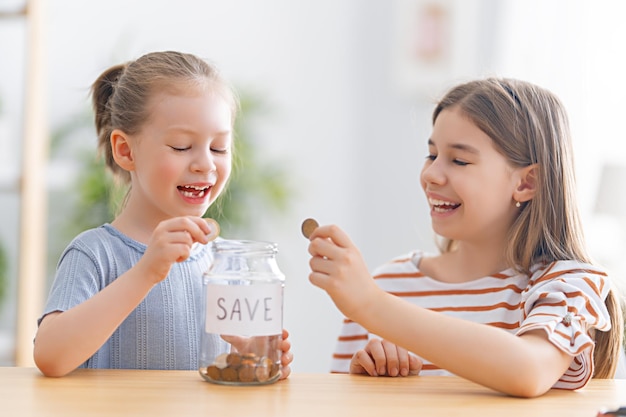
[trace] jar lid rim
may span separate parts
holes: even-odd
[[[212,242],[212,245],[215,250],[219,252],[269,252],[276,253],[278,247],[277,243],[268,241],[262,241],[239,239],[219,239]]]

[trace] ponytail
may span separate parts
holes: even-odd
[[[112,124],[112,116],[110,104],[110,100],[114,93],[117,82],[124,72],[127,64],[119,64],[111,67],[100,75],[92,85],[91,91],[96,131],[98,138],[98,151],[104,156],[105,164],[115,175],[128,176],[128,173],[119,167],[113,158],[112,153],[110,138],[113,129]]]

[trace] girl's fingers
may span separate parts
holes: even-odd
[[[219,227],[214,220],[210,219],[211,223],[207,222],[205,219],[197,217],[185,217],[180,219],[183,221],[181,226],[184,231],[188,232],[192,240],[192,243],[197,242],[205,244],[214,239],[218,235],[212,236],[212,235],[219,232]],[[210,235],[213,238],[209,239]]]
[[[328,287],[330,283],[330,279],[329,275],[313,271],[309,275],[309,281],[314,285],[324,290],[326,290]]]
[[[402,376],[408,376],[410,371],[409,352],[405,349],[397,345],[397,354],[398,358],[399,374]]]
[[[309,244],[308,250],[309,254],[315,257],[330,259],[336,259],[343,249],[341,248],[332,241],[328,239],[316,238],[312,238]]]
[[[334,263],[329,258],[321,257],[316,256],[311,258],[309,262],[310,270],[316,272],[321,273],[327,275],[331,275],[334,267]]]
[[[369,353],[373,359],[378,375],[385,375],[387,372],[387,359],[384,347],[380,340],[371,340],[368,344],[365,351],[369,351]]]
[[[423,364],[422,360],[415,356],[416,355],[409,354],[409,375],[418,375],[420,372],[422,368]]]
[[[209,230],[206,235],[209,242],[214,240],[219,236],[220,232],[220,227],[218,223],[214,219],[208,218],[204,218],[205,225],[207,225]]]
[[[351,240],[345,232],[336,225],[327,225],[318,227],[314,230],[310,236],[310,240],[318,239],[329,240],[341,248],[346,248],[354,245]]]
[[[364,350],[360,350],[355,353],[351,362],[350,369],[350,373],[359,374],[366,373],[371,376],[377,376],[379,375],[376,369],[376,366],[370,355]]]
[[[279,379],[282,380],[288,378],[291,372],[290,366],[283,366],[281,369],[281,374]]]
[[[185,216],[167,220],[160,225],[164,231],[178,237],[183,233],[187,234],[188,239],[184,239],[175,240],[176,242],[189,243],[199,242],[205,244],[214,239],[218,236],[220,231],[218,223],[212,219],[204,219],[199,217]]]
[[[381,344],[384,352],[384,356],[386,361],[387,373],[390,376],[397,376],[400,372],[398,352],[398,347],[394,344],[384,339]]]

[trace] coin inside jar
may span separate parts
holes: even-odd
[[[319,226],[318,222],[314,219],[310,218],[308,218],[303,221],[301,228],[303,235],[308,239],[315,229]]]
[[[280,364],[265,356],[260,357],[253,353],[242,353],[232,352],[219,355],[216,359],[201,372],[204,378],[214,382],[238,385],[251,385],[268,383],[276,380],[279,376],[280,368]]]

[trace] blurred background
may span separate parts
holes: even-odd
[[[237,129],[245,150],[236,185],[223,213],[224,237],[271,240],[279,244],[279,264],[286,277],[284,321],[293,342],[294,372],[327,372],[342,317],[327,296],[308,282],[307,241],[300,235],[300,222],[307,217],[342,226],[360,248],[370,268],[415,248],[434,249],[427,207],[417,180],[427,149],[431,113],[436,99],[451,85],[474,78],[492,75],[526,79],[554,91],[568,108],[575,142],[581,209],[591,252],[620,283],[626,281],[626,169],[623,121],[626,65],[624,51],[626,2],[613,0],[222,0],[110,0],[103,2],[72,0],[34,1],[24,14],[25,0],[0,0],[0,365],[29,365],[35,328],[60,252],[80,229],[107,216],[106,177],[94,159],[96,145],[87,91],[102,70],[150,51],[171,49],[194,53],[214,63],[241,94],[244,105]]]

